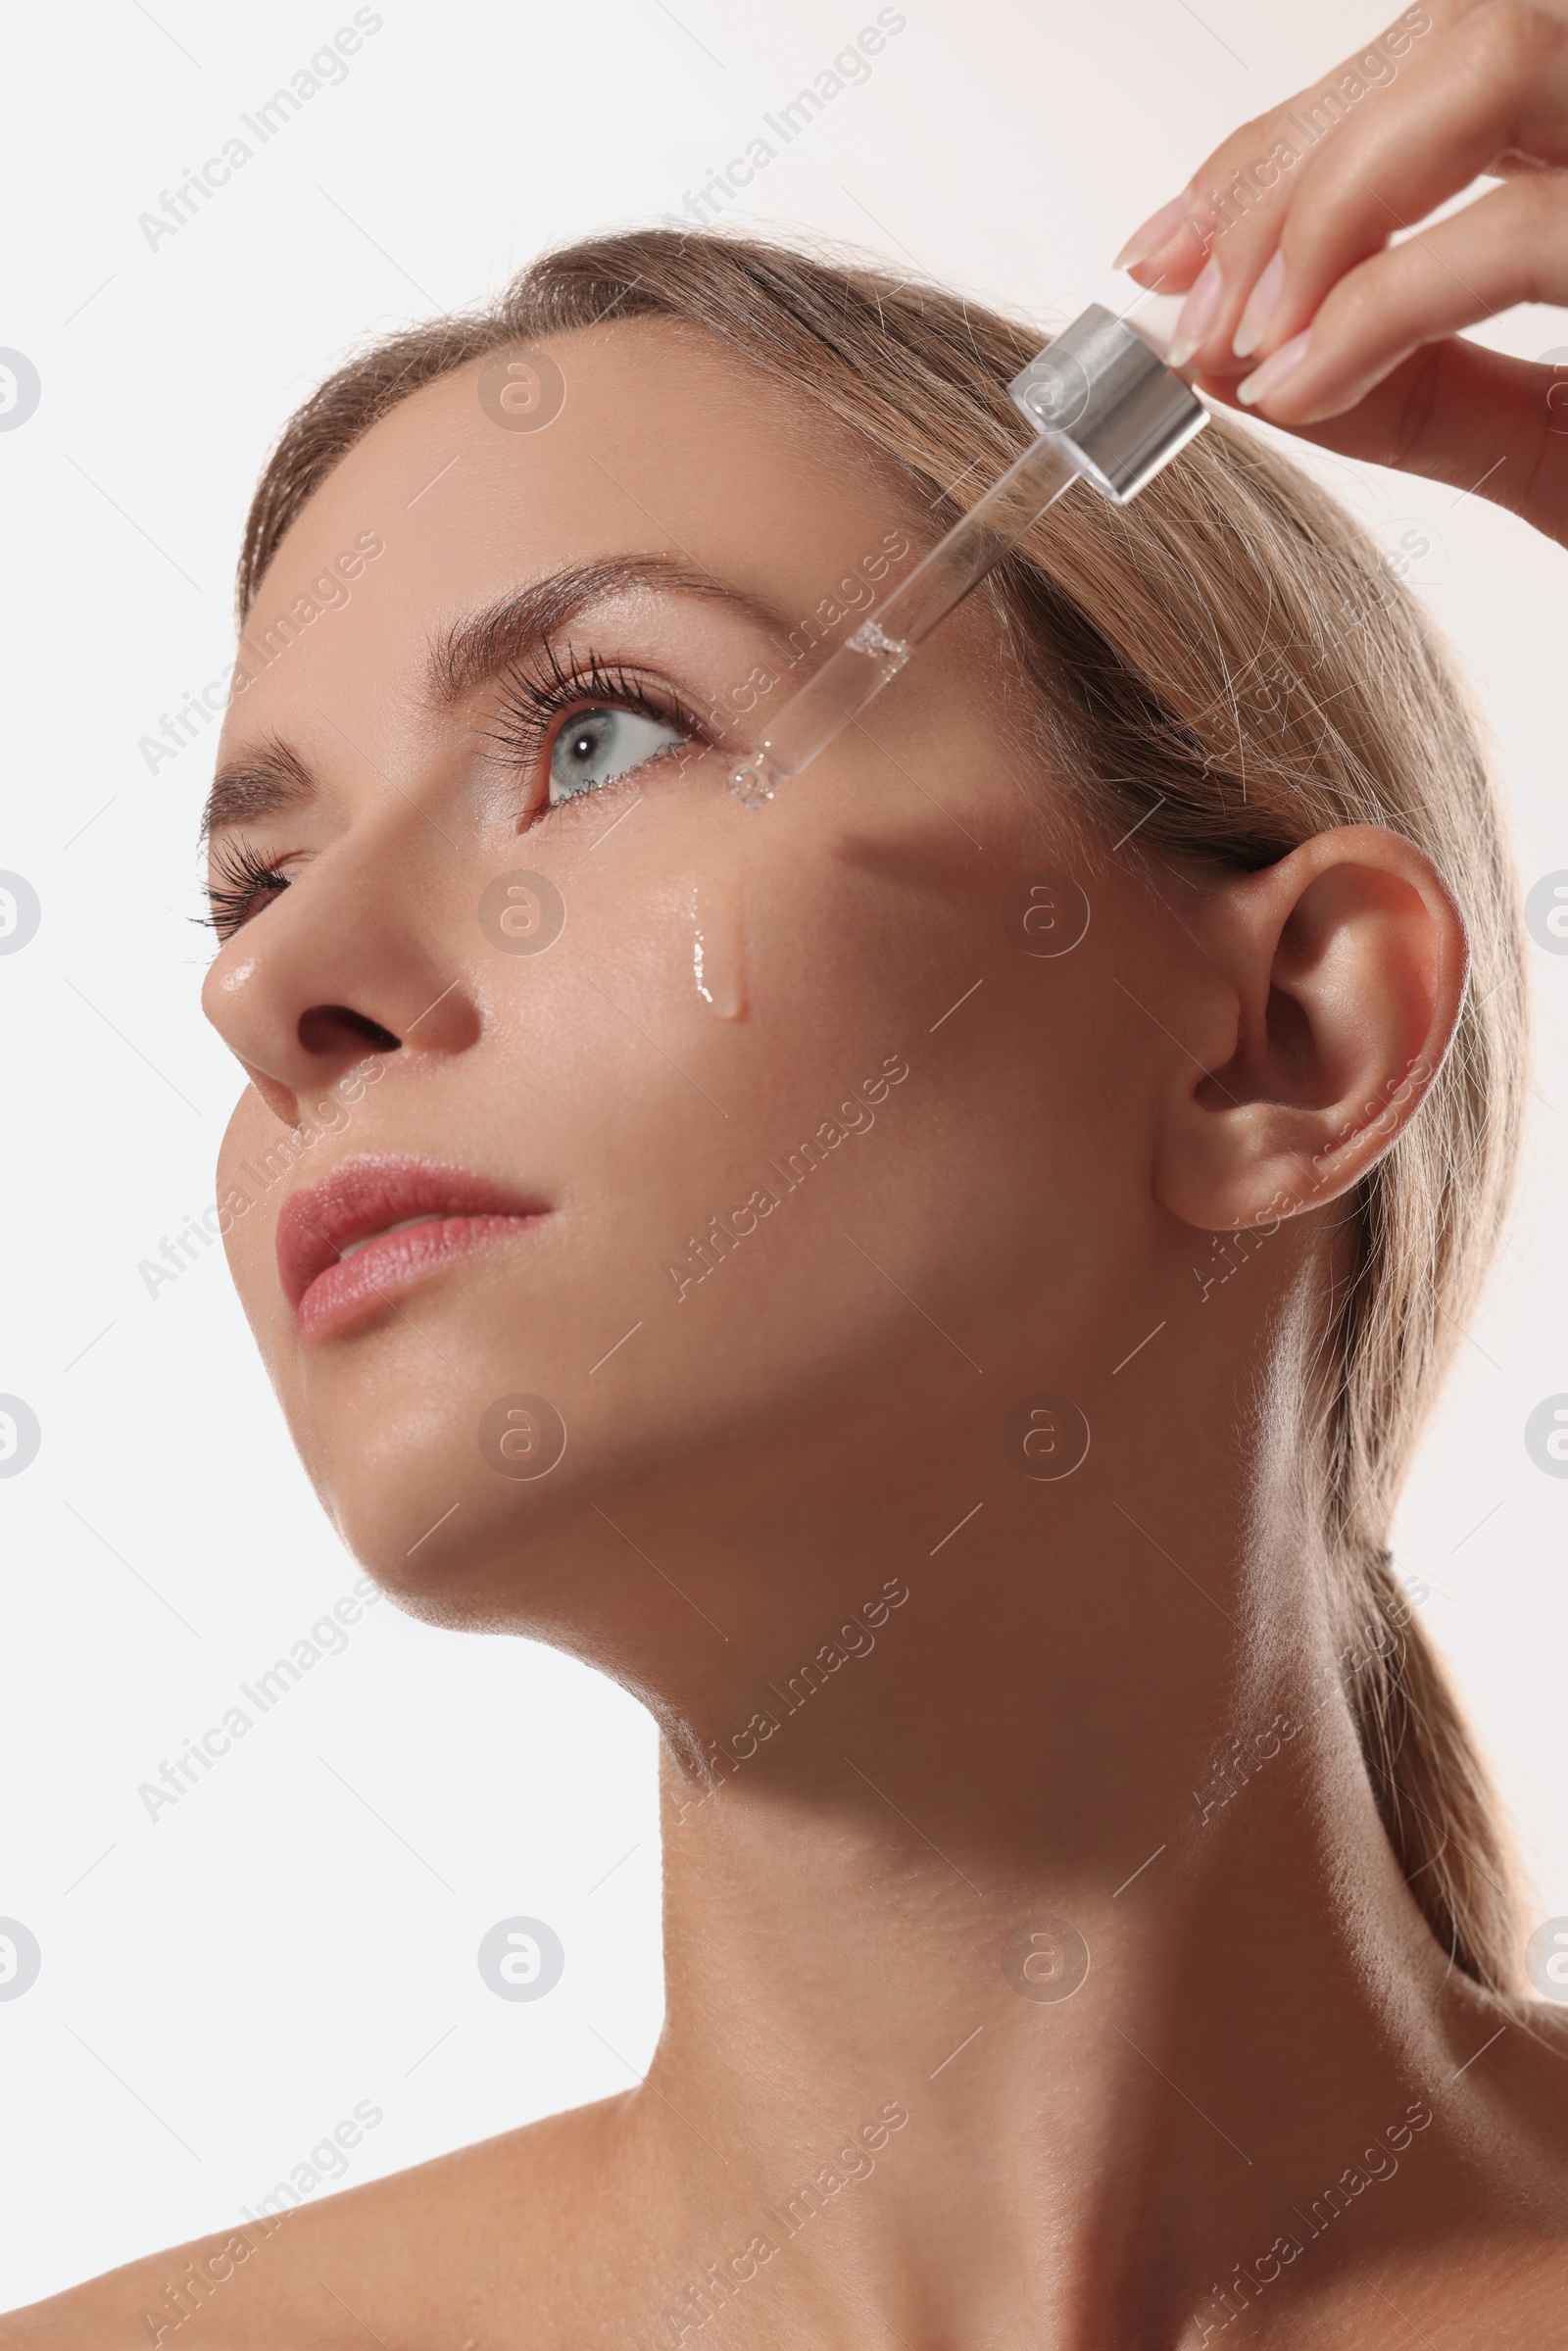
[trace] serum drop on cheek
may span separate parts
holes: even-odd
[[[744,883],[740,875],[720,879],[700,873],[692,890],[693,974],[698,993],[717,1017],[731,1021],[743,1017],[747,1009],[744,947]]]

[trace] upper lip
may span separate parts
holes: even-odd
[[[445,1217],[499,1215],[534,1216],[545,1212],[545,1204],[469,1171],[408,1154],[360,1154],[339,1163],[318,1184],[293,1192],[281,1207],[276,1234],[276,1255],[282,1287],[295,1308],[316,1277],[341,1260],[346,1248],[402,1222]]]

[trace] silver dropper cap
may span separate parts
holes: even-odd
[[[1032,427],[1061,436],[1090,482],[1115,503],[1128,502],[1205,423],[1209,412],[1183,379],[1170,370],[1140,333],[1099,305],[1092,305],[1052,340],[1008,384],[1008,392]]]

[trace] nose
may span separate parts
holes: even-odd
[[[429,868],[429,852],[376,857],[345,840],[335,844],[224,944],[204,982],[202,1006],[277,1118],[297,1128],[312,1101],[369,1055],[397,1057],[402,1066],[429,1065],[474,1045],[482,1025],[460,920],[447,920],[446,894]]]

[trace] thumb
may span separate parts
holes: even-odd
[[[1568,343],[1559,367],[1511,359],[1455,335],[1413,352],[1349,410],[1312,423],[1274,427],[1338,454],[1447,483],[1462,493],[1474,492],[1519,514],[1548,535],[1568,544]],[[1247,415],[1236,397],[1241,377],[1200,376],[1195,382],[1208,400]]]

